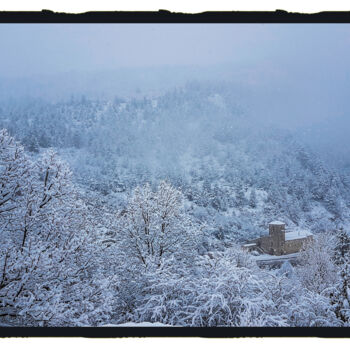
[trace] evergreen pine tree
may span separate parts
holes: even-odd
[[[254,188],[251,192],[249,202],[250,207],[252,208],[256,208],[257,204],[256,192]]]
[[[332,296],[332,301],[335,307],[335,312],[338,318],[346,325],[350,325],[350,237],[342,228],[336,232],[337,243],[335,251],[335,263],[340,267],[339,274],[339,282],[336,286],[335,291]]]

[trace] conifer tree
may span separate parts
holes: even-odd
[[[332,302],[335,308],[335,312],[337,316],[345,325],[350,326],[350,238],[344,229],[340,229],[336,231],[337,244],[335,250],[335,261],[339,268],[339,282],[336,286],[334,292],[332,296]]]

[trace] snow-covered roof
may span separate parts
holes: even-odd
[[[249,244],[244,244],[243,247],[248,247],[255,246],[258,244],[254,243],[247,243]]]
[[[291,240],[306,238],[306,237],[313,236],[313,235],[310,231],[306,230],[305,230],[299,229],[301,230],[297,230],[288,232],[285,233],[285,239],[286,241]]]
[[[272,225],[285,225],[285,223],[281,221],[273,221],[268,224]]]

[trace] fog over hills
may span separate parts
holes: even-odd
[[[304,226],[320,231],[343,225],[348,226],[349,206],[349,179],[344,162],[326,163],[330,155],[319,152],[307,137],[310,133],[310,128],[303,128],[301,136],[296,128],[284,128],[270,120],[256,119],[249,111],[248,101],[242,97],[242,90],[229,83],[194,82],[153,97],[105,100],[91,100],[84,98],[58,103],[34,101],[25,105],[15,104],[3,109],[2,125],[20,140],[33,153],[53,146],[70,164],[81,185],[96,189],[105,195],[130,191],[134,186],[148,182],[155,184],[162,179],[167,179],[181,188],[187,196],[194,214],[206,221],[212,221],[212,230],[216,231],[219,227],[229,239],[238,238],[242,240],[255,235],[266,226],[267,222],[277,216],[293,225]],[[317,137],[315,129],[312,134]]]
[[[0,324],[23,326],[94,326],[122,324],[145,324],[187,326],[350,326],[350,168],[349,137],[350,31],[348,25],[180,24],[43,24],[1,25],[0,31],[0,226]],[[284,263],[273,250],[246,252],[242,244],[267,234],[270,221],[286,223],[288,230],[307,232],[305,237],[313,237],[289,258],[284,251]],[[257,261],[273,260],[270,266],[261,266]]]
[[[336,137],[332,131],[329,136],[322,131],[328,129],[327,123],[335,130],[348,130],[347,117],[350,109],[347,94],[349,87],[349,36],[347,26],[339,24],[329,25],[281,25],[245,24],[233,26],[221,24],[203,25],[142,25],[27,25],[12,26],[3,24],[0,42],[4,49],[0,66],[0,100],[4,102],[10,100],[39,99],[52,102],[69,101],[72,97],[79,98],[83,95],[90,99],[139,98],[163,95],[167,90],[184,86],[187,82],[198,81],[227,82],[240,93],[240,103],[245,104],[245,113],[258,122],[273,124],[286,129],[298,129],[301,136],[307,128],[307,140],[315,146],[327,144],[327,150],[334,150],[333,155],[349,145],[346,137]]]

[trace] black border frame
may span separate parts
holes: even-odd
[[[102,338],[151,337],[191,337],[214,338],[224,338],[279,337],[307,337],[330,338],[350,338],[350,328],[326,327],[297,327],[284,327],[280,328],[274,327],[0,327],[0,337],[74,337],[97,338]]]
[[[190,14],[191,13],[171,12],[167,10],[151,11],[93,11],[75,14],[55,12],[43,9],[42,11],[0,11],[0,23],[350,23],[350,11],[326,11],[312,14],[306,13],[288,12],[283,10],[269,11],[212,11]]]
[[[297,13],[291,13],[283,10],[251,12],[247,11],[217,12],[213,11],[193,14],[175,13],[165,10],[142,12],[128,12],[124,11],[110,12],[95,11],[76,14],[54,12],[49,10],[20,12],[16,11],[0,11],[0,24],[9,23],[350,23],[350,12],[335,12],[328,11],[311,14]],[[76,337],[99,338],[122,337],[194,337],[217,338],[248,337],[310,337],[333,338],[350,338],[350,328],[326,327],[296,328],[292,327],[277,328],[269,327],[214,327],[210,328],[202,327],[68,327],[0,327],[0,337]]]

